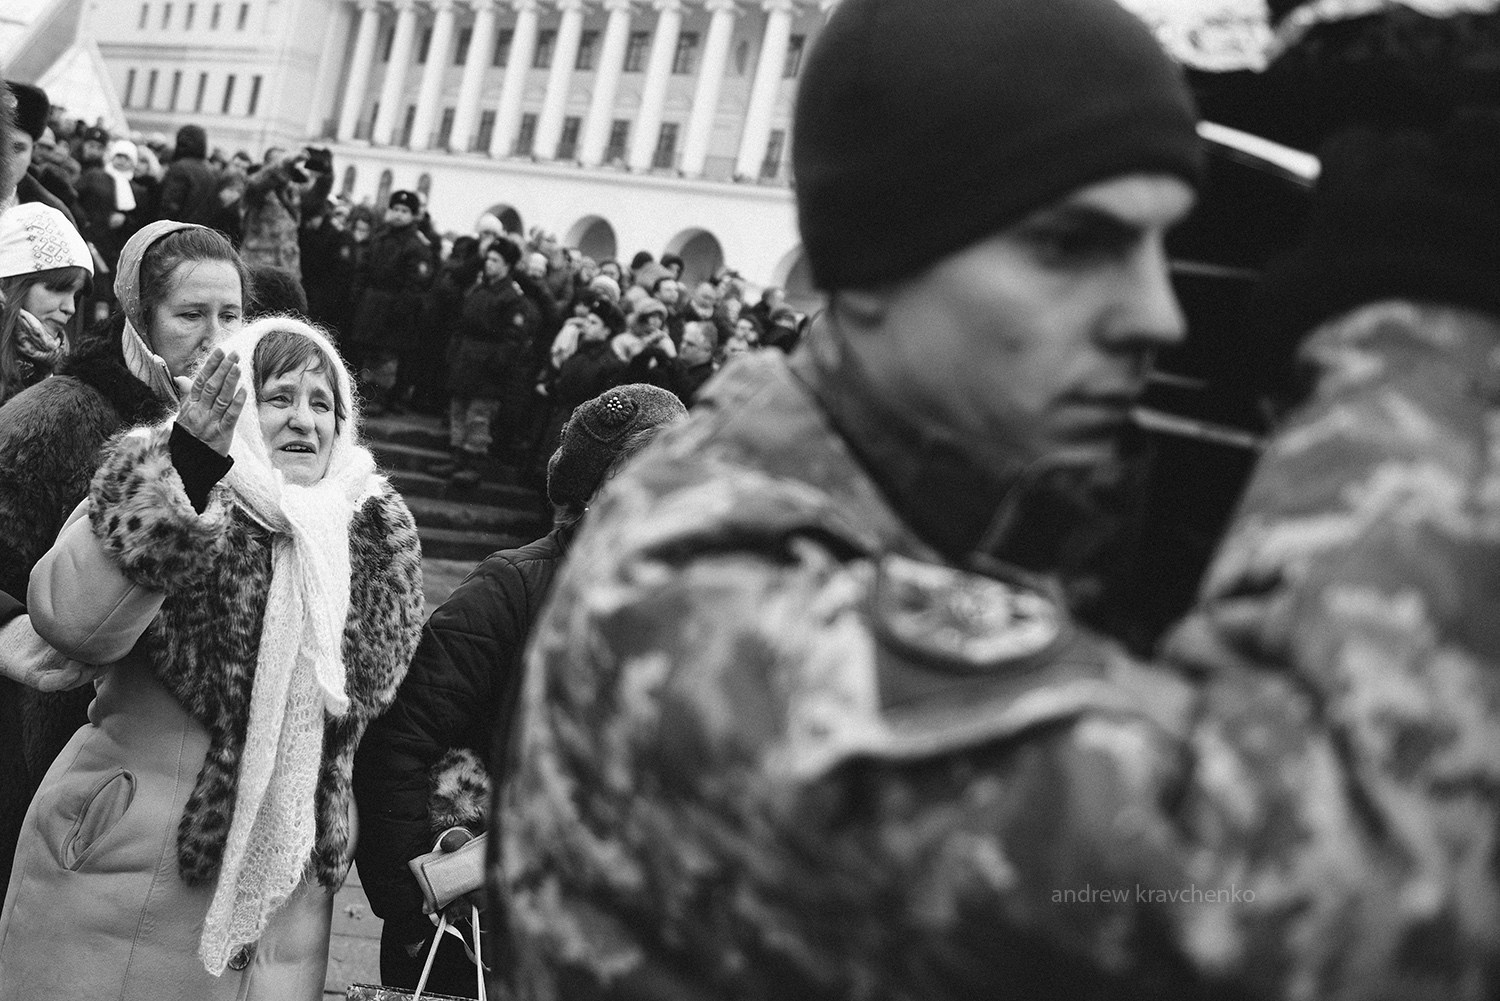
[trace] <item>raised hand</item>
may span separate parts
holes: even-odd
[[[214,348],[188,386],[176,422],[196,438],[221,455],[228,455],[236,423],[247,398],[246,390],[239,387],[240,373],[237,353],[224,354],[221,348]]]

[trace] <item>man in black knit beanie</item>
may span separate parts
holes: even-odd
[[[1342,999],[1500,996],[1495,853],[1500,782],[1500,635],[1476,616],[1447,629],[1455,539],[1477,542],[1493,582],[1500,515],[1494,414],[1451,454],[1430,441],[1425,466],[1395,467],[1319,507],[1236,523],[1233,555],[1214,566],[1213,591],[1154,664],[1135,661],[1088,617],[1123,432],[1156,350],[1183,338],[1163,237],[1192,208],[1200,166],[1193,107],[1180,75],[1143,24],[1109,0],[840,0],[812,46],[796,101],[792,158],[803,247],[828,304],[791,358],[769,350],[733,360],[703,389],[688,420],[661,436],[600,493],[532,637],[511,787],[498,797],[494,828],[506,833],[493,885],[513,947],[503,972],[519,998],[718,999]],[[1270,448],[1258,484],[1320,474],[1286,459],[1315,444],[1322,425]],[[1428,530],[1387,566],[1367,544],[1397,516]],[[1435,545],[1439,562],[1416,560],[1422,539]]]

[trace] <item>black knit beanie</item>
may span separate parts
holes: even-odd
[[[1197,181],[1201,167],[1194,105],[1183,76],[1142,21],[1111,0],[842,0],[813,47],[796,102],[792,156],[802,240],[818,287],[828,289],[869,287],[909,275],[1087,184],[1132,171],[1160,171]]]
[[[560,445],[549,461],[547,481],[548,498],[556,505],[587,505],[600,486],[607,472],[637,432],[666,425],[686,416],[686,410],[676,395],[658,387],[646,384],[633,384],[608,390],[578,407],[563,428]]]

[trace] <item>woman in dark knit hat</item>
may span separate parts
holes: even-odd
[[[355,763],[354,780],[362,826],[358,857],[362,883],[376,913],[384,919],[381,949],[382,982],[388,986],[415,988],[435,929],[422,910],[423,896],[405,863],[431,849],[436,837],[455,825],[477,833],[487,826],[491,778],[505,779],[526,639],[581,518],[603,483],[665,427],[687,416],[676,396],[654,386],[633,385],[612,389],[578,407],[561,434],[561,444],[550,460],[547,489],[556,511],[554,530],[526,546],[488,556],[431,616],[394,706],[367,733]],[[473,987],[475,971],[456,944],[442,944],[427,987],[464,996]]]

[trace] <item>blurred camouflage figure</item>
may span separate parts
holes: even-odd
[[[1184,335],[1168,279],[1163,234],[1191,208],[1198,167],[1191,100],[1147,30],[1108,0],[842,0],[813,49],[799,94],[793,153],[803,245],[830,306],[790,363],[774,352],[736,360],[707,387],[689,421],[660,438],[597,499],[534,636],[513,784],[497,806],[503,858],[494,882],[514,948],[497,967],[522,999],[1485,998],[1499,996],[1500,604],[1500,312],[1478,292],[1433,306],[1353,253],[1389,198],[1317,212],[1351,224],[1331,270],[1301,266],[1320,303],[1283,284],[1284,319],[1300,321],[1313,382],[1266,453],[1196,608],[1155,663],[1138,663],[1080,616],[1119,458],[1116,442],[1155,349]],[[1442,228],[1495,233],[1491,185],[1476,219]],[[1332,164],[1321,205],[1342,198]]]

